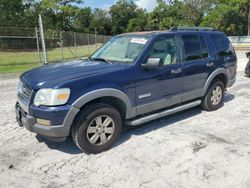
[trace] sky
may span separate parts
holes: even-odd
[[[108,10],[110,6],[111,6],[116,3],[117,0],[84,0],[84,6],[90,6],[92,8],[100,8]],[[148,10],[146,11],[150,11],[149,12],[153,10],[156,5],[156,0],[137,0],[135,3],[140,7],[146,9]]]

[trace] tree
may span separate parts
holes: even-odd
[[[202,19],[208,12],[214,4],[214,1],[212,0],[184,0],[184,12],[186,15],[188,20],[195,26],[199,26],[202,20]]]
[[[250,1],[248,0],[236,0],[234,1],[238,1],[241,12],[246,19],[247,31],[248,36],[250,36]]]
[[[149,24],[155,29],[162,29],[160,30],[172,28],[170,27],[175,26],[183,26],[187,25],[190,26],[195,25],[192,19],[190,19],[191,15],[189,15],[187,6],[184,2],[176,0],[172,1],[168,4],[166,4],[166,2],[162,0],[158,0],[157,2],[157,6],[150,15],[149,18]]]
[[[224,1],[226,0],[220,0],[210,11],[209,10],[207,15],[203,17],[201,24],[201,26],[209,26],[223,31],[228,35],[246,35],[247,33],[247,12],[244,7],[244,6],[247,0],[230,0]]]
[[[89,7],[85,7],[87,8],[82,8],[77,11],[75,17],[75,21],[74,19],[73,26],[75,31],[80,32],[89,33],[90,31],[90,27],[93,20],[93,16],[92,9]]]
[[[129,20],[137,17],[136,11],[137,7],[135,3],[131,0],[119,0],[116,4],[110,7],[110,11],[109,12],[112,18],[112,32],[113,34],[117,34],[125,32],[129,22]]]
[[[22,19],[24,12],[24,8],[23,1],[21,0],[1,0],[0,3],[0,26],[5,26],[3,27],[11,26],[20,27],[22,24]]]
[[[248,8],[248,36],[250,36],[250,3],[249,1]]]
[[[41,0],[39,10],[40,13],[44,15],[44,17],[50,17],[50,21],[54,22],[54,26],[53,24],[50,24],[50,26],[55,27],[55,25],[57,29],[66,30],[73,30],[72,23],[73,22],[74,22],[77,12],[79,9],[79,7],[72,5],[73,3],[78,4],[83,3],[83,0]]]
[[[141,9],[137,9],[136,11],[137,17],[135,18],[130,19],[128,23],[128,25],[126,29],[126,32],[143,31],[148,30],[149,28],[148,24],[147,26],[148,20],[148,15],[146,11]]]
[[[160,24],[165,17],[166,17],[166,13],[168,8],[168,5],[164,2],[166,1],[161,0],[157,0],[157,5],[151,13],[149,14],[148,25],[150,29],[154,29],[155,30],[160,28]]]
[[[90,27],[90,31],[93,33],[95,33],[103,35],[111,35],[112,21],[110,16],[107,11],[100,9],[95,9],[93,13],[93,16]]]

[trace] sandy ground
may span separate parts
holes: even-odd
[[[165,187],[250,187],[250,79],[243,76],[243,69],[247,61],[243,53],[239,53],[238,75],[236,84],[226,92],[224,107],[214,112],[207,112],[197,108],[166,118],[152,122],[138,128],[124,132],[115,147],[106,152],[95,155],[88,155],[79,151],[71,140],[61,143],[47,142],[24,129],[18,127],[15,121],[14,106],[16,99],[16,80],[0,80],[0,87],[0,187],[94,187]]]

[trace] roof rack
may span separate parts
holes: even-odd
[[[177,31],[184,30],[199,31],[215,31],[217,30],[211,27],[185,27],[173,26],[175,27],[171,27],[169,31]]]

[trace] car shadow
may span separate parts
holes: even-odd
[[[168,116],[146,123],[133,127],[126,126],[123,130],[122,134],[121,134],[119,139],[113,147],[113,148],[129,140],[132,135],[141,135],[146,133],[152,131],[159,129],[163,127],[170,126],[170,125],[182,120],[187,119],[191,117],[200,113],[201,113],[202,109],[198,107],[197,107],[172,115]],[[62,142],[56,142],[50,141],[43,137],[39,135],[36,135],[36,139],[41,143],[45,143],[50,149],[57,150],[67,153],[72,154],[78,154],[83,153],[77,147],[74,143],[71,137],[68,137],[66,141]]]
[[[171,126],[171,125],[180,121],[188,119],[201,113],[204,110],[200,107],[199,106],[177,113],[146,123],[134,127],[128,126],[124,128],[122,133],[119,139],[113,147],[113,148],[118,146],[122,144],[131,138],[132,135],[142,135],[152,131],[154,131],[164,127]],[[71,137],[68,137],[66,141],[62,142],[53,142],[49,141],[38,135],[36,137],[39,142],[42,142],[46,144],[50,149],[57,150],[67,153],[72,154],[78,154],[83,153],[77,147],[74,143]],[[224,102],[226,103],[232,101],[235,97],[233,94],[229,93],[225,93]]]
[[[119,145],[122,144],[128,140],[129,140],[132,135],[142,135],[147,133],[153,131],[160,129],[164,127],[170,126],[180,121],[188,119],[201,113],[202,112],[202,108],[198,107],[195,107],[193,108],[164,117],[150,122],[139,125],[132,127],[126,127],[121,135],[120,139],[118,141],[115,145],[114,147]]]
[[[232,101],[235,97],[236,96],[231,93],[226,92],[224,98],[224,103],[226,103]]]
[[[50,141],[45,138],[41,137],[43,136],[37,135],[36,134],[36,138],[40,144],[41,142],[46,144],[50,149],[54,150],[58,150],[66,153],[73,154],[78,154],[82,153],[75,144],[72,138],[70,137],[68,137],[66,141],[62,142],[56,142]]]

